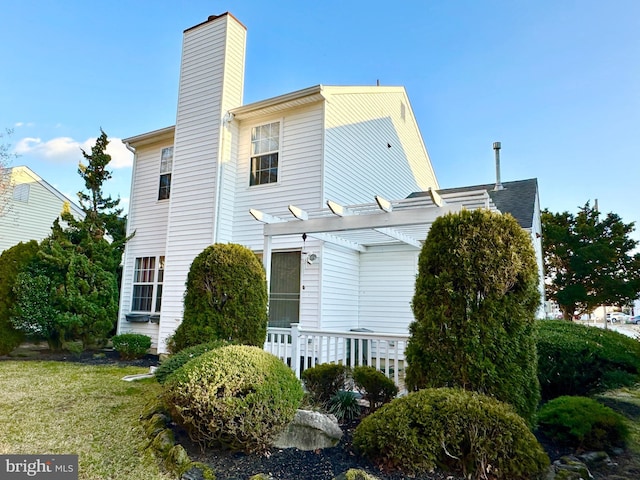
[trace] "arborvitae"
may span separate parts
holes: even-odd
[[[237,343],[262,347],[266,338],[267,318],[267,291],[265,271],[257,256],[248,248],[235,244],[215,244],[208,247],[194,259],[187,278],[184,302],[184,317],[173,337],[171,349],[177,351],[193,345],[219,339]]]
[[[513,217],[483,210],[475,210],[446,215],[435,220],[419,255],[419,270],[412,304],[415,320],[410,327],[410,338],[406,353],[408,365],[406,381],[410,389],[415,390],[427,387],[458,387],[492,396],[513,405],[521,416],[532,425],[540,394],[538,379],[534,323],[539,300],[537,264],[531,240]]]

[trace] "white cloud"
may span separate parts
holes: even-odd
[[[42,158],[53,163],[71,163],[76,164],[84,159],[82,155],[81,149],[89,153],[95,144],[96,138],[91,138],[81,143],[69,137],[59,137],[43,142],[40,138],[26,137],[16,143],[15,152],[20,155],[28,155]],[[133,162],[133,155],[125,146],[119,138],[110,138],[107,152],[112,158],[110,165],[113,169],[131,167]]]
[[[129,151],[119,138],[111,138],[106,152],[111,156],[111,162],[110,164],[114,169],[119,168],[128,168],[132,167],[133,161],[133,153]]]

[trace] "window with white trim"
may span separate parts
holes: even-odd
[[[160,167],[160,178],[159,185],[158,200],[170,199],[171,177],[173,158],[173,147],[167,147],[162,149]]]
[[[267,184],[277,182],[278,178],[279,149],[280,141],[280,122],[274,122],[264,125],[253,127],[251,133],[251,147],[250,186]]]
[[[139,312],[160,313],[162,294],[162,288],[164,273],[164,266],[165,256],[158,257],[139,257],[135,259],[135,264],[131,312]]]

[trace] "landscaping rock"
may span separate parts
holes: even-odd
[[[565,456],[560,459],[555,461],[550,467],[545,480],[593,480],[593,477],[586,464],[580,461],[577,457],[571,455],[569,456]]]
[[[191,468],[192,463],[186,451],[182,445],[176,444],[169,450],[165,464],[165,465],[175,473],[179,474]]]
[[[593,466],[601,464],[608,465],[613,465],[615,464],[611,459],[607,453],[603,451],[599,451],[595,452],[585,452],[584,454],[578,455],[579,459],[589,465]]]
[[[169,450],[174,446],[175,442],[173,432],[169,429],[165,429],[158,433],[152,442],[152,446],[156,452],[160,452],[163,456],[168,454]]]
[[[309,451],[336,446],[342,437],[342,431],[334,415],[327,415],[317,412],[305,410],[298,410],[295,415],[293,420],[276,440],[273,445],[278,448],[295,448]]]

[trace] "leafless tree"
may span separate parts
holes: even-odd
[[[10,202],[12,182],[11,181],[11,174],[10,165],[12,160],[18,156],[16,154],[11,152],[11,144],[5,143],[5,139],[9,137],[13,132],[11,129],[6,129],[4,133],[0,133],[0,216],[5,214]]]

